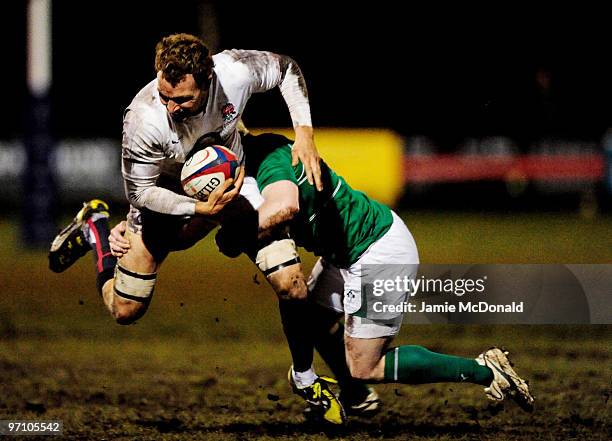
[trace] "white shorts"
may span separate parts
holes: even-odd
[[[388,232],[368,248],[353,265],[346,269],[340,269],[321,259],[316,263],[308,280],[308,288],[312,299],[322,306],[345,314],[345,334],[355,338],[378,338],[396,335],[400,330],[403,314],[384,319],[372,319],[355,314],[361,309],[363,297],[361,290],[362,265],[386,265],[385,277],[390,277],[388,270],[390,265],[395,272],[392,276],[415,278],[419,261],[417,248],[414,240],[409,230],[396,213],[392,212],[393,222]],[[395,303],[404,299],[391,299]],[[403,292],[403,298],[409,293]]]

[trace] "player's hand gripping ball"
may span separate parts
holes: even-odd
[[[239,173],[239,162],[237,157],[232,151],[225,147],[218,145],[212,145],[196,152],[187,159],[183,166],[181,173],[181,184],[186,194],[202,201],[206,201],[210,193],[225,182],[228,179],[236,179]]]

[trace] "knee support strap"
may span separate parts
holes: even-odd
[[[128,270],[118,265],[117,265],[115,270],[114,291],[120,297],[130,300],[142,303],[147,303],[150,299],[153,293],[156,282],[157,273],[139,273]]]
[[[300,260],[294,240],[290,239],[283,239],[274,241],[259,250],[256,256],[255,262],[264,275],[267,276],[274,272],[286,267],[300,262]]]

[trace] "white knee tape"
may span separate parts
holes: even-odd
[[[292,239],[283,239],[272,242],[258,251],[255,261],[258,267],[266,276],[287,266],[289,266],[300,262],[299,255],[295,243]]]
[[[130,271],[117,265],[115,271],[114,289],[116,294],[120,297],[142,303],[148,302],[153,293],[156,281],[157,273],[139,273]]]

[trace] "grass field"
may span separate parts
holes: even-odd
[[[191,250],[171,255],[162,269],[151,309],[136,325],[116,326],[96,296],[91,256],[87,256],[64,274],[56,275],[47,270],[46,253],[19,249],[15,222],[0,219],[0,240],[4,247],[0,259],[0,419],[63,420],[65,437],[79,439],[381,439],[612,439],[609,396],[612,391],[612,326],[510,326],[404,325],[397,342],[423,345],[434,350],[473,357],[492,344],[502,344],[511,349],[518,371],[530,379],[538,402],[534,414],[524,413],[511,403],[497,406],[488,403],[479,387],[469,385],[377,386],[386,406],[372,419],[354,419],[347,428],[333,432],[305,425],[301,416],[302,402],[291,393],[284,377],[291,360],[284,341],[274,295],[246,259],[230,260],[216,253],[211,237]],[[568,214],[495,215],[420,212],[403,214],[418,243],[423,263],[612,263],[612,218],[600,216],[588,221]],[[318,372],[327,371],[319,361]]]

